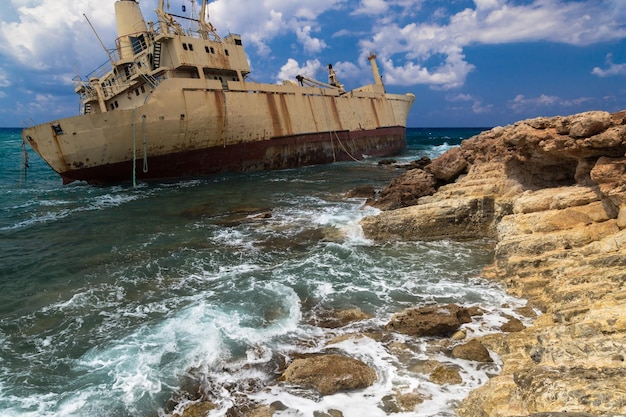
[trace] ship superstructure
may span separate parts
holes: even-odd
[[[156,10],[157,22],[146,22],[136,0],[118,0],[115,5],[118,36],[115,51],[109,51],[109,61],[85,79],[75,78],[75,91],[81,99],[81,114],[24,129],[23,137],[66,182],[81,180],[96,184],[202,176],[219,172],[286,168],[396,153],[404,147],[406,119],[414,98],[413,94],[399,95],[386,93],[374,56],[370,57],[375,83],[346,92],[330,65],[328,84],[299,76],[280,85],[246,81],[250,68],[240,35],[232,34],[222,38],[207,18],[208,0],[203,0],[198,19],[191,19],[195,29],[185,29],[179,21],[182,17],[165,12],[164,0],[160,0]]]

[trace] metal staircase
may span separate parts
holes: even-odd
[[[159,85],[159,80],[150,74],[148,73],[142,73],[144,72],[140,73],[140,77],[148,84],[153,88],[155,88]]]
[[[153,48],[152,65],[152,69],[154,70],[160,67],[161,55],[161,48],[162,46],[160,42],[155,42]]]

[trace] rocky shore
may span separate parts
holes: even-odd
[[[411,170],[396,180],[371,204],[384,210],[378,215],[363,219],[362,225],[367,237],[377,240],[495,239],[495,262],[484,271],[484,276],[504,283],[510,293],[529,300],[529,306],[542,312],[531,327],[481,338],[480,343],[500,356],[504,364],[502,372],[472,394],[457,408],[460,417],[541,416],[611,416],[626,415],[626,196],[626,111],[621,113],[589,112],[565,117],[537,118],[490,130],[468,140],[430,163]]]

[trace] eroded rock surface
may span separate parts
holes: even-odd
[[[323,395],[329,395],[342,391],[359,389],[369,387],[376,381],[377,377],[375,370],[366,364],[356,359],[337,354],[329,354],[325,355],[318,355],[307,358],[294,360],[283,374],[281,379],[289,383],[307,388],[313,388]]]
[[[408,309],[394,315],[390,321],[386,326],[387,330],[395,331],[401,333],[416,337],[433,336],[450,336],[455,333],[462,324],[471,322],[471,317],[467,309],[454,305],[446,305],[442,306],[433,306]]]
[[[395,239],[410,240],[493,238],[495,246],[495,261],[483,272],[485,276],[505,283],[509,292],[529,300],[530,305],[543,312],[528,329],[512,322],[504,328],[508,333],[484,337],[481,341],[487,348],[501,356],[504,366],[502,373],[471,394],[457,411],[461,417],[482,417],[552,415],[626,415],[626,316],[624,309],[626,294],[626,113],[589,112],[566,117],[537,118],[490,130],[468,140],[422,169],[421,173],[408,172],[404,178],[396,181],[403,196],[394,200],[409,202],[410,178],[418,178],[417,190],[424,190],[423,178],[432,178],[436,191],[427,196],[416,194],[415,204],[367,218],[361,223],[368,238],[383,240]],[[391,200],[393,185],[382,194]]]

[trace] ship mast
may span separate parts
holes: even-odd
[[[199,32],[204,39],[209,39],[209,32],[213,36],[215,41],[221,41],[221,39],[217,32],[216,28],[214,27],[208,19],[208,0],[203,0],[202,3],[201,10],[199,18],[199,28],[200,26]]]

